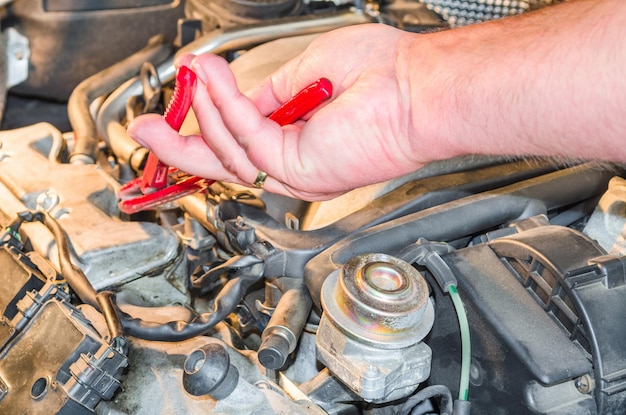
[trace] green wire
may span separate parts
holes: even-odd
[[[461,299],[458,293],[456,285],[451,285],[449,288],[449,292],[457,315],[461,334],[462,359],[461,364],[461,371],[459,391],[459,400],[468,400],[470,372],[471,354],[471,350],[469,326],[466,313]]]

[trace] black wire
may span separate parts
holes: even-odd
[[[243,298],[249,288],[263,277],[263,262],[260,258],[250,255],[233,258],[219,267],[215,272],[231,272],[233,276],[217,295],[212,312],[200,314],[190,321],[173,321],[165,323],[146,321],[131,316],[125,313],[113,303],[114,295],[104,294],[99,303],[98,294],[81,269],[75,266],[71,260],[71,252],[67,236],[58,221],[45,212],[25,212],[20,214],[21,220],[27,222],[40,221],[50,230],[54,237],[58,248],[61,271],[68,284],[82,301],[94,307],[103,314],[112,337],[121,337],[114,335],[120,332],[120,324],[126,334],[147,340],[162,341],[180,341],[204,334],[234,311]],[[149,307],[148,310],[157,310],[159,307]],[[11,223],[18,224],[18,220]]]
[[[428,399],[439,397],[440,399],[440,415],[452,415],[453,411],[453,402],[450,390],[446,385],[432,385],[421,390],[407,400],[400,408],[399,415],[409,415],[416,406]]]
[[[211,312],[200,314],[190,321],[173,321],[165,323],[148,322],[131,316],[121,311],[120,314],[125,332],[129,335],[147,340],[165,341],[172,342],[186,340],[199,335],[205,334],[234,311],[250,287],[263,277],[262,273],[256,274],[248,274],[244,273],[230,280],[217,295]]]
[[[249,255],[243,256],[236,256],[202,274],[203,275],[197,276],[192,274],[191,279],[191,286],[197,290],[201,290],[214,283],[222,275],[228,273],[234,273],[240,270],[251,267],[262,262],[262,260],[255,256]]]

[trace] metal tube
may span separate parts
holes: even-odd
[[[179,50],[176,55],[188,53],[196,54],[211,53],[217,54],[232,50],[247,48],[280,38],[312,34],[325,32],[342,27],[358,24],[373,22],[372,17],[357,9],[352,9],[350,12],[321,16],[277,20],[275,24],[265,22],[261,24],[240,27],[232,29],[219,29],[211,32],[192,42]]]
[[[82,81],[73,91],[68,102],[68,115],[76,140],[75,148],[69,161],[90,164],[95,162],[97,147],[97,129],[89,108],[91,104],[97,97],[109,93],[121,83],[137,74],[142,63],[148,61],[156,63],[160,62],[171,54],[171,47],[165,44],[161,37],[152,38],[147,46],[138,52]]]
[[[300,279],[294,279],[284,278],[282,282],[285,286],[283,295],[279,301],[269,322],[262,334],[262,343],[258,351],[258,357],[261,364],[268,369],[278,370],[283,367],[288,357],[295,349],[300,335],[306,324],[308,316],[312,307],[312,301],[304,282]]]
[[[178,202],[180,208],[204,227],[209,230],[210,233],[215,234],[217,231],[214,223],[211,222],[207,217],[208,204],[204,196],[197,194],[193,194],[179,199]]]

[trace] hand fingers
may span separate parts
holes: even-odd
[[[184,166],[185,172],[202,177],[233,183],[237,183],[249,186],[253,180],[249,182],[242,181],[223,166],[217,156],[207,146],[202,137],[196,135],[184,137],[172,130],[162,118],[155,114],[148,114],[134,120],[128,127],[128,134],[140,144],[151,149],[159,159],[169,165],[176,166]],[[327,200],[342,193],[321,193],[303,192],[286,185],[272,176],[268,176],[262,189],[270,192],[311,201]]]
[[[188,53],[176,57],[175,64],[175,66],[178,68],[182,66],[192,67],[191,66],[192,62],[196,55]]]
[[[180,135],[169,127],[163,118],[155,114],[147,114],[134,120],[128,127],[128,132],[131,137],[140,144],[151,149],[157,157],[165,163],[172,166],[184,166],[185,172],[207,178],[218,180],[241,183],[238,178],[224,167],[218,158],[205,143],[203,138],[197,135],[185,137]]]
[[[307,170],[299,160],[298,148],[299,136],[304,123],[298,123],[283,129],[270,120],[244,95],[239,92],[233,75],[225,61],[217,56],[205,55],[199,57],[184,55],[177,59],[177,66],[183,65],[190,66],[199,77],[193,104],[205,142],[198,136],[182,137],[170,129],[160,117],[145,118],[141,117],[129,127],[129,134],[141,143],[154,150],[155,154],[166,163],[175,166],[182,166],[189,173],[208,178],[250,185],[254,182],[260,169],[268,173],[264,189],[271,192],[311,200],[324,200],[336,195],[323,192],[303,192],[286,184]],[[267,100],[269,113],[292,96],[290,91],[285,99]]]
[[[336,37],[328,34],[321,34],[309,45],[304,52],[288,61],[257,86],[249,90],[246,94],[263,114],[268,115],[283,103],[307,86],[319,79],[331,77],[336,96],[340,94],[344,89],[342,85],[347,74],[353,72],[352,67],[342,59],[338,60],[333,59],[329,51],[337,48]]]
[[[249,185],[253,184],[260,170],[266,171],[274,177],[284,177],[280,172],[273,169],[274,165],[282,165],[281,149],[282,131],[274,122],[267,120],[245,96],[238,91],[234,77],[225,61],[216,56],[206,55],[198,61],[194,61],[194,55],[183,55],[177,61],[177,65],[189,65],[198,74],[199,78],[194,98],[193,107],[206,142],[199,141],[197,137],[182,137],[168,127],[160,116],[142,116],[129,127],[129,133],[137,141],[152,149],[159,158],[168,164],[175,166],[184,166],[184,171],[204,177]],[[256,140],[258,134],[268,136],[266,130],[278,140],[277,145],[272,146],[271,157],[267,160],[267,151],[257,153],[257,160],[264,161],[257,166],[251,161],[245,150],[235,138],[244,139],[248,137],[262,147],[266,147],[262,140]],[[210,82],[204,83],[207,72],[211,73]],[[262,124],[262,129],[253,128],[254,122]],[[209,88],[216,92],[209,96]],[[222,108],[217,108],[216,103],[220,104]],[[278,188],[282,186],[269,184]]]
[[[278,179],[285,177],[282,171],[283,159],[283,131],[277,124],[270,120],[244,95],[238,90],[235,79],[225,60],[213,55],[201,55],[193,61],[192,68],[206,86],[206,91],[197,91],[194,106],[203,133],[208,144],[222,160],[225,166],[249,183],[254,181],[259,169],[268,172]]]
[[[278,194],[311,202],[329,200],[339,196],[344,193],[343,191],[337,192],[309,192],[300,190],[287,185],[273,178],[268,176],[263,189],[272,193]]]

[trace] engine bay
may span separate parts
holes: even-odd
[[[626,403],[626,339],[620,317],[626,310],[625,182],[623,166],[594,162],[472,156],[434,163],[401,179],[356,190],[327,202],[306,202],[232,184],[206,181],[189,193],[131,213],[120,210],[120,188],[141,176],[149,153],[126,134],[127,123],[144,112],[162,113],[174,92],[175,58],[184,53],[217,53],[229,60],[240,88],[245,91],[304,49],[316,36],[336,28],[365,23],[387,24],[420,33],[528,11],[533,2],[485,1],[482,9],[431,1],[358,2],[330,1],[143,0],[129,1],[16,0],[3,3],[3,98],[4,114],[0,140],[0,223],[2,227],[0,303],[0,414],[390,414],[622,414]],[[181,132],[189,134],[199,131],[192,113],[183,122]],[[178,183],[188,178],[183,171],[169,176]]]

